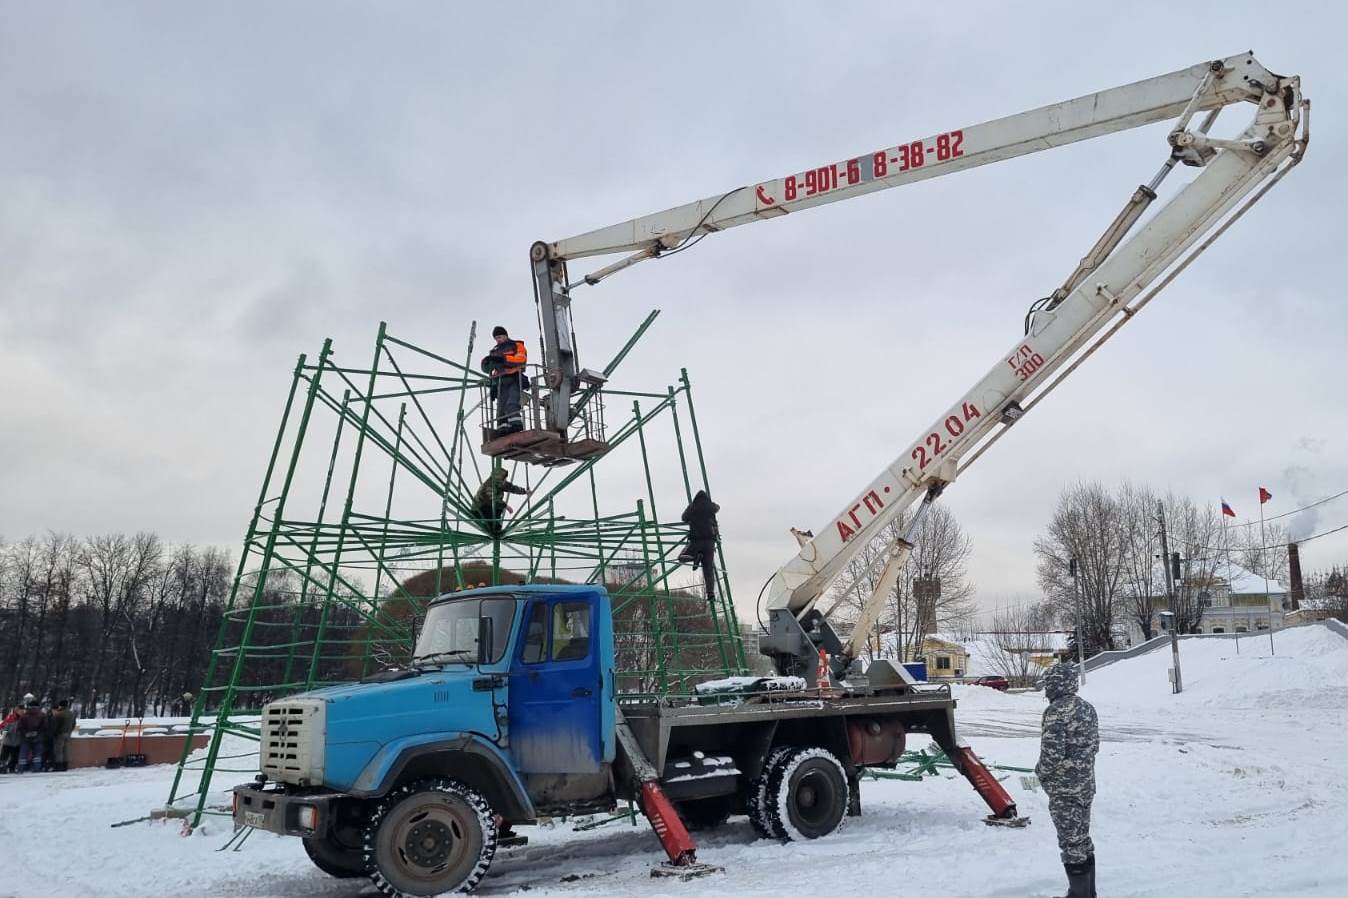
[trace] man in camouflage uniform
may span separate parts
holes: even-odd
[[[1099,745],[1098,722],[1094,708],[1077,694],[1079,681],[1077,664],[1061,662],[1048,669],[1044,676],[1045,695],[1049,702],[1042,719],[1041,753],[1035,772],[1049,799],[1049,811],[1056,829],[1061,856],[1070,883],[1066,898],[1095,898],[1094,878],[1095,864],[1094,848],[1089,832],[1091,803],[1095,793],[1094,761]]]
[[[510,483],[505,468],[497,467],[492,473],[480,486],[474,498],[473,511],[482,522],[484,527],[491,535],[500,535],[504,513],[509,510],[505,494],[527,494],[528,490]]]

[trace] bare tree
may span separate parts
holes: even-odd
[[[948,632],[972,621],[975,613],[973,585],[968,581],[967,564],[972,542],[952,512],[939,503],[931,508],[920,526],[912,553],[899,577],[876,626],[882,635],[868,639],[867,653],[871,658],[892,653],[904,661],[916,657],[929,627]],[[885,526],[849,563],[838,578],[832,593],[838,603],[833,619],[841,625],[855,621],[878,582],[884,565],[884,552],[905,529],[912,515],[907,511]]]
[[[1289,576],[1287,544],[1290,540],[1287,529],[1278,523],[1265,523],[1262,535],[1259,525],[1245,525],[1231,529],[1232,552],[1235,562],[1254,574],[1276,581],[1285,586]]]
[[[1125,482],[1120,488],[1118,498],[1122,520],[1124,546],[1124,602],[1127,616],[1137,624],[1145,641],[1154,637],[1154,620],[1158,609],[1157,600],[1165,591],[1157,586],[1163,582],[1163,573],[1158,563],[1160,558],[1160,527],[1156,517],[1157,499],[1149,489]]]
[[[1303,608],[1325,614],[1341,621],[1348,622],[1348,565],[1337,565],[1328,570],[1316,572],[1306,578]]]
[[[43,699],[75,698],[80,714],[116,716],[149,708],[158,713],[186,691],[198,692],[221,619],[232,567],[227,554],[212,548],[199,553],[187,547],[164,554],[159,539],[150,533],[131,537],[115,535],[79,540],[64,534],[52,533],[0,546],[0,674],[5,701],[29,691]]]
[[[1121,606],[1125,592],[1129,545],[1121,503],[1100,483],[1079,483],[1063,491],[1046,533],[1035,541],[1040,586],[1064,619],[1075,621],[1078,589],[1081,612],[1081,626],[1076,638],[1083,640],[1086,654],[1115,649],[1114,626],[1116,610]],[[1075,585],[1071,572],[1071,560],[1076,560],[1077,574]]]
[[[982,633],[979,642],[983,656],[981,660],[991,667],[993,673],[1006,677],[1013,687],[1024,687],[1033,685],[1042,670],[1034,657],[1052,651],[1051,635],[1042,628],[1044,614],[1041,606],[1019,605],[998,611],[993,617],[990,632]]]
[[[1224,552],[1220,551],[1222,538],[1221,515],[1212,505],[1198,505],[1189,499],[1169,494],[1164,502],[1169,545],[1172,552],[1178,552],[1182,559],[1178,577],[1173,580],[1174,595],[1171,610],[1174,614],[1173,624],[1179,633],[1198,632],[1206,608],[1210,607],[1220,571],[1226,571]]]

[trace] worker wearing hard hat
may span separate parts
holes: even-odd
[[[492,395],[496,402],[495,435],[502,436],[523,430],[523,420],[521,412],[521,393],[524,370],[527,360],[527,352],[524,342],[511,338],[504,326],[496,326],[492,332],[496,345],[481,362],[482,370],[492,377]]]
[[[1099,748],[1098,717],[1092,705],[1077,695],[1079,683],[1077,664],[1061,662],[1047,669],[1043,678],[1045,695],[1050,704],[1043,714],[1040,757],[1035,772],[1049,799],[1049,811],[1056,830],[1062,860],[1069,882],[1069,890],[1064,898],[1095,898],[1095,851],[1089,832],[1091,804],[1095,793],[1094,760]]]

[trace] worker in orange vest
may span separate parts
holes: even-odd
[[[521,398],[527,354],[525,343],[511,338],[504,326],[496,326],[492,332],[496,345],[482,361],[482,368],[492,379],[492,397],[496,402],[495,436],[502,436],[523,430],[521,407]]]

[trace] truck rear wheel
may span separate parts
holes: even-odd
[[[497,828],[493,811],[481,794],[457,780],[435,777],[412,782],[394,790],[379,803],[365,827],[363,853],[365,866],[371,880],[383,894],[397,898],[420,898],[452,891],[471,891],[487,872],[496,850]]]
[[[331,831],[327,836],[319,838],[303,838],[302,842],[306,853],[315,866],[329,875],[339,878],[352,878],[367,876],[361,847],[358,840],[355,845],[346,845]]]
[[[850,792],[845,771],[837,757],[824,748],[797,748],[779,760],[773,769],[766,790],[766,814],[787,840],[815,839],[831,834],[841,827],[845,818]]]
[[[782,762],[796,750],[790,746],[776,748],[770,751],[759,774],[752,779],[748,786],[745,803],[750,821],[754,829],[762,838],[785,839],[785,834],[774,816],[769,812],[768,791],[772,777]]]

